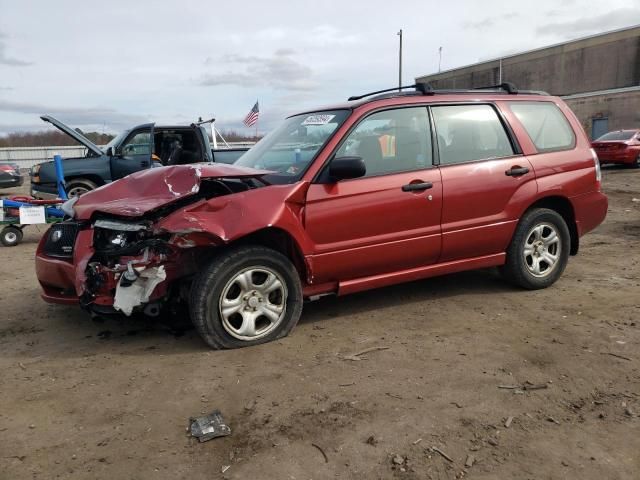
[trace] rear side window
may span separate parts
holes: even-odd
[[[506,132],[495,110],[489,105],[457,105],[455,106],[433,106],[432,110],[438,141],[438,147],[440,163],[442,165],[510,156],[514,154],[513,148]]]
[[[522,124],[539,152],[546,152],[560,150],[564,150],[574,148],[576,139],[573,131],[565,116],[555,104],[550,102],[510,102],[510,108]]]

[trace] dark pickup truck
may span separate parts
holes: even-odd
[[[140,170],[166,165],[176,165],[204,162],[233,163],[249,148],[211,149],[208,132],[202,124],[193,124],[185,126],[157,126],[152,123],[140,125],[122,132],[104,147],[97,146],[78,131],[45,114],[41,119],[50,123],[87,148],[86,156],[78,158],[63,158],[63,167],[68,197],[77,196]],[[57,197],[55,169],[53,162],[49,161],[35,166],[31,169],[31,193],[34,197],[46,199]]]

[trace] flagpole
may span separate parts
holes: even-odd
[[[259,113],[259,103],[257,99],[256,104],[257,106],[258,104],[258,116],[256,119],[255,137],[256,143],[258,140],[258,131]]]

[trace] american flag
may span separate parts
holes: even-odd
[[[251,127],[252,126],[257,122],[259,115],[259,105],[257,100],[255,104],[253,107],[249,112],[243,121],[243,122],[247,127]]]

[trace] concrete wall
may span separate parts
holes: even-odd
[[[502,58],[502,80],[511,82],[521,89],[543,90],[555,95],[564,95],[640,85],[640,26],[527,52]],[[419,77],[415,81],[427,81],[437,88],[471,88],[500,83],[500,59],[443,72]]]
[[[640,128],[640,89],[632,92],[625,92],[565,99],[565,101],[577,116],[589,137],[591,137],[593,119],[608,119],[608,131],[614,130],[636,128]]]

